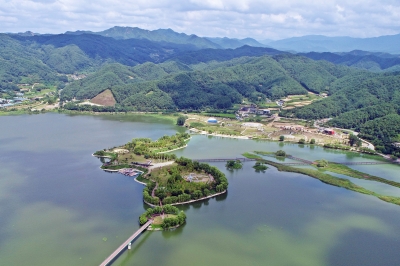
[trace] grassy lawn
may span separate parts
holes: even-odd
[[[122,162],[126,161],[129,162],[135,162],[144,163],[148,161],[150,159],[145,159],[144,156],[140,155],[137,155],[132,152],[130,152],[125,154],[121,154],[118,156],[118,160]]]
[[[158,217],[155,217],[153,224],[154,225],[161,225],[163,221],[163,218],[160,216],[156,216]],[[176,215],[170,214],[166,214],[165,213],[164,218],[175,218],[178,216]]]
[[[201,115],[216,117],[228,118],[235,119],[236,117],[236,115],[235,114],[227,113],[204,113]]]

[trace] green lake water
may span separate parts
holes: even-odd
[[[31,115],[0,117],[0,265],[97,265],[139,228],[138,217],[147,207],[142,203],[142,186],[126,176],[107,173],[99,169],[100,161],[90,155],[93,151],[122,144],[135,137],[149,137],[153,139],[185,130],[163,119],[140,116],[75,116],[55,114]],[[187,213],[187,223],[177,230],[166,232],[145,232],[132,244],[132,250],[123,253],[113,265],[399,265],[400,232],[400,207],[375,198],[325,184],[308,176],[292,173],[282,173],[271,167],[264,173],[256,173],[252,167],[254,162],[246,162],[241,170],[227,171],[222,162],[213,164],[226,173],[229,183],[228,194],[202,202],[181,207]],[[339,162],[374,160],[369,156],[314,147],[274,142],[229,139],[204,136],[193,136],[187,148],[174,152],[179,156],[194,158],[239,158],[243,152],[258,150],[271,151],[282,149],[291,155],[311,160],[322,159]],[[400,167],[390,165],[354,166],[358,170],[390,179],[400,181]],[[387,191],[395,195],[400,195],[397,188],[387,188],[371,182],[365,185],[368,189]]]

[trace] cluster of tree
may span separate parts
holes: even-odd
[[[175,123],[179,126],[183,126],[185,124],[187,117],[188,116],[180,115],[177,119],[177,123]]]
[[[1,82],[0,80],[0,90],[3,91],[18,91],[20,90],[18,86],[12,83],[6,82]]]
[[[350,133],[349,140],[349,144],[350,146],[354,146],[361,147],[362,143],[361,139],[356,136],[357,135],[351,134]]]
[[[327,167],[329,163],[326,160],[322,159],[323,160],[318,160],[316,161],[317,165],[317,167],[322,168]]]
[[[161,225],[161,227],[165,230],[170,228],[174,228],[175,227],[184,224],[186,220],[186,216],[184,212],[182,210],[181,213],[180,211],[176,217],[170,217],[164,218],[163,222]]]
[[[239,160],[228,160],[226,164],[226,168],[230,170],[237,169],[241,169],[242,167],[243,166],[241,161]]]
[[[286,155],[287,155],[285,151],[281,150],[278,150],[275,154],[276,156],[281,157],[286,157]]]
[[[256,171],[257,172],[263,171],[262,172],[268,169],[268,167],[262,162],[257,161],[253,167]]]
[[[211,185],[212,189],[218,192],[222,192],[228,188],[228,182],[226,177],[225,176],[217,167],[211,166],[209,164],[201,163],[187,159],[189,158],[180,157],[180,158],[175,161],[179,165],[184,167],[188,170],[203,171],[207,174],[211,175],[213,177],[214,181]]]
[[[168,172],[168,178],[166,186],[155,189],[155,197],[150,196],[155,187],[155,183],[151,183],[143,189],[143,196],[145,201],[154,205],[158,205],[160,201],[164,204],[171,204],[179,202],[185,202],[205,197],[217,192],[222,192],[226,190],[228,186],[228,182],[224,174],[218,170],[219,169],[204,163],[201,163],[182,157],[175,160],[178,165],[169,167],[164,170]],[[187,172],[201,172],[212,176],[212,182],[204,183],[206,182],[189,182],[184,180],[181,175],[182,171]],[[150,173],[150,178],[152,177]]]
[[[181,147],[186,145],[186,140],[190,138],[190,135],[187,133],[176,133],[175,135],[169,136],[164,136],[155,141],[148,138],[136,138],[124,145],[124,149],[125,148],[133,152],[138,155],[143,155],[147,158],[160,158],[157,156],[162,156],[162,158],[169,159],[176,159],[176,155],[172,154],[158,154],[159,151],[164,150],[170,150],[177,147]]]
[[[153,208],[148,208],[145,213],[144,213],[139,217],[139,221],[140,225],[144,225],[150,219],[154,216],[158,216],[164,214],[171,214],[177,216],[175,217],[170,217],[164,218],[163,222],[161,226],[164,229],[166,229],[180,225],[182,225],[186,220],[186,216],[184,212],[179,210],[178,208],[170,205],[165,205],[163,206],[157,206]]]
[[[371,154],[373,155],[378,153],[376,151],[366,147],[360,147],[359,150],[361,153]]]
[[[148,187],[146,187],[143,191],[143,198],[146,203],[149,203],[154,205],[158,205],[160,201],[161,200],[157,197],[154,197],[150,195]]]
[[[338,144],[327,143],[322,147],[333,149],[348,150],[352,149],[349,146]]]

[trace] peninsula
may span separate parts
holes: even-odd
[[[153,208],[147,209],[145,213],[140,216],[139,221],[141,225],[146,224],[151,218],[153,221],[149,229],[169,229],[174,228],[184,223],[186,219],[185,214],[171,205],[178,205],[190,203],[209,198],[225,193],[228,187],[228,182],[224,174],[215,167],[185,158],[178,158],[173,154],[168,154],[167,152],[185,147],[190,139],[190,135],[186,133],[177,133],[176,135],[170,136],[164,136],[155,141],[147,138],[136,138],[124,145],[107,149],[97,151],[92,155],[100,158],[103,162],[102,169],[106,171],[118,172],[127,176],[135,177],[135,180],[146,185],[143,191],[143,201]]]

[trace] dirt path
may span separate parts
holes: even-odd
[[[156,185],[152,191],[152,197],[155,197],[155,192],[158,187],[158,183],[157,181]]]
[[[176,161],[169,161],[167,162],[161,163],[157,163],[153,165],[148,168],[150,172],[153,168],[154,169],[165,166],[170,165],[171,165]]]

